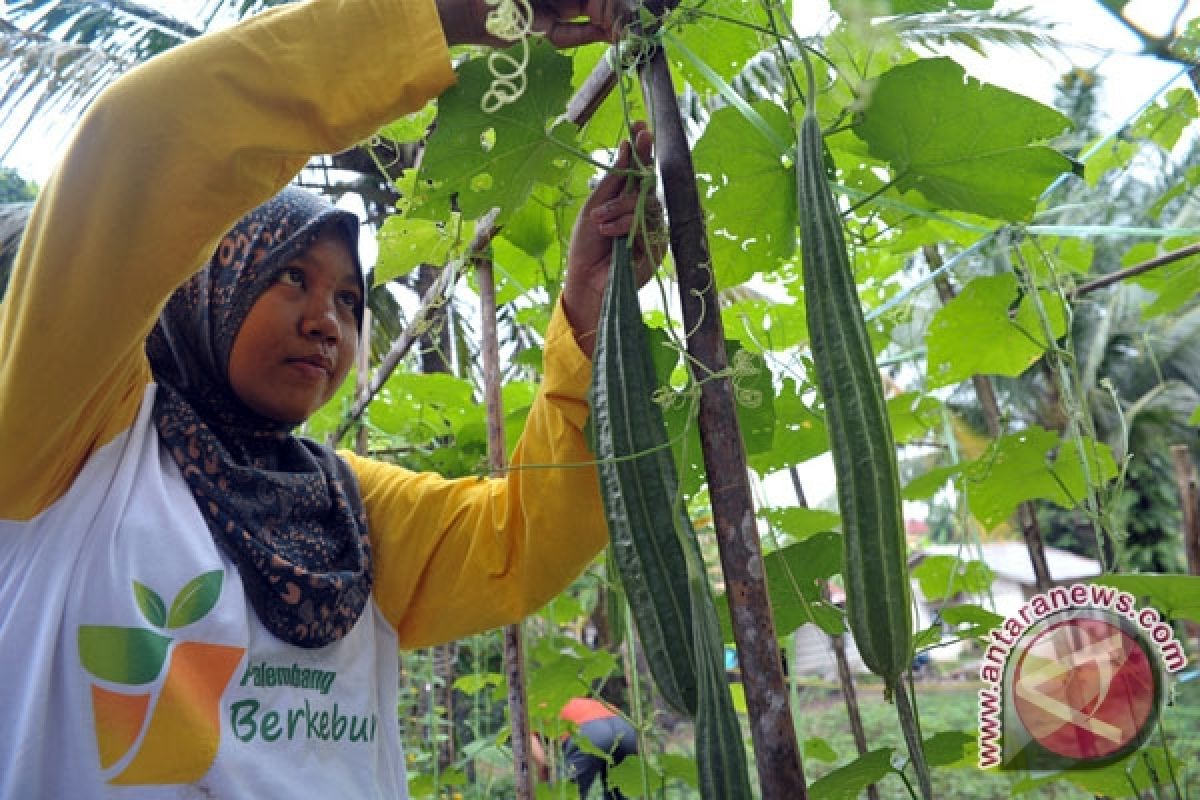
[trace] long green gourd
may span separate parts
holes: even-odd
[[[902,677],[913,661],[911,599],[896,455],[879,372],[875,362],[843,236],[841,216],[826,178],[824,137],[816,114],[815,79],[806,53],[809,92],[797,144],[797,186],[805,303],[818,388],[823,398],[842,520],[847,619],[857,647],[867,668],[884,679],[887,692],[895,694],[904,735],[923,793],[928,799],[932,794],[917,725]]]
[[[640,310],[628,243],[622,238],[614,241],[613,261],[602,305],[593,358],[593,373],[589,396],[599,476],[614,558],[624,586],[650,670],[662,696],[677,711],[694,717],[698,703],[686,560],[675,526],[689,523],[679,507],[673,461],[662,416],[651,398],[657,384]]]
[[[593,358],[593,377],[589,395],[592,411],[594,445],[613,555],[655,683],[668,703],[695,719],[695,742],[701,795],[708,800],[751,800],[744,744],[724,673],[724,654],[711,589],[689,517],[683,505],[661,410],[652,399],[657,382],[638,297],[629,243],[624,237],[614,240],[612,264],[604,296]]]

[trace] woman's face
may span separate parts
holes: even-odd
[[[253,305],[236,335],[229,358],[229,378],[232,388],[243,403],[263,417],[298,425],[329,400],[346,376],[357,352],[359,311],[364,301],[354,260],[344,240],[327,230],[306,250],[282,265],[275,279]]]

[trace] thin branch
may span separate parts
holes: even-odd
[[[1161,255],[1125,269],[1114,272],[1083,284],[1075,288],[1070,295],[1070,299],[1074,300],[1086,294],[1111,285],[1200,253],[1200,241],[1176,250]]]

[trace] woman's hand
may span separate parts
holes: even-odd
[[[665,254],[667,240],[662,208],[653,191],[652,135],[643,122],[636,122],[631,130],[632,143],[623,141],[612,169],[598,184],[584,205],[576,221],[568,251],[567,272],[562,293],[563,307],[581,350],[591,358],[611,257],[613,239],[638,228],[633,250],[639,287],[647,281]],[[644,226],[639,221],[639,201],[643,184],[646,188],[643,206]]]
[[[559,48],[575,47],[596,42],[614,42],[625,20],[631,12],[631,6],[624,0],[528,0],[533,12],[532,30]],[[490,34],[486,29],[487,16],[496,6],[484,0],[436,0],[447,42],[452,45],[476,44],[502,48],[508,47],[513,43]]]

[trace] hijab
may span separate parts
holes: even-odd
[[[328,447],[292,434],[293,425],[264,417],[248,408],[236,395],[229,380],[229,358],[236,337],[251,308],[291,259],[309,247],[324,230],[332,230],[346,242],[363,279],[357,252],[358,218],[309,192],[291,186],[244,217],[223,238],[207,265],[173,292],[147,341],[146,350],[157,386],[153,416],[160,439],[178,465],[217,544],[237,565],[248,599],[264,626],[278,638],[300,647],[318,648],[336,641],[349,632],[365,608],[373,583],[366,519],[356,478],[347,465]]]

